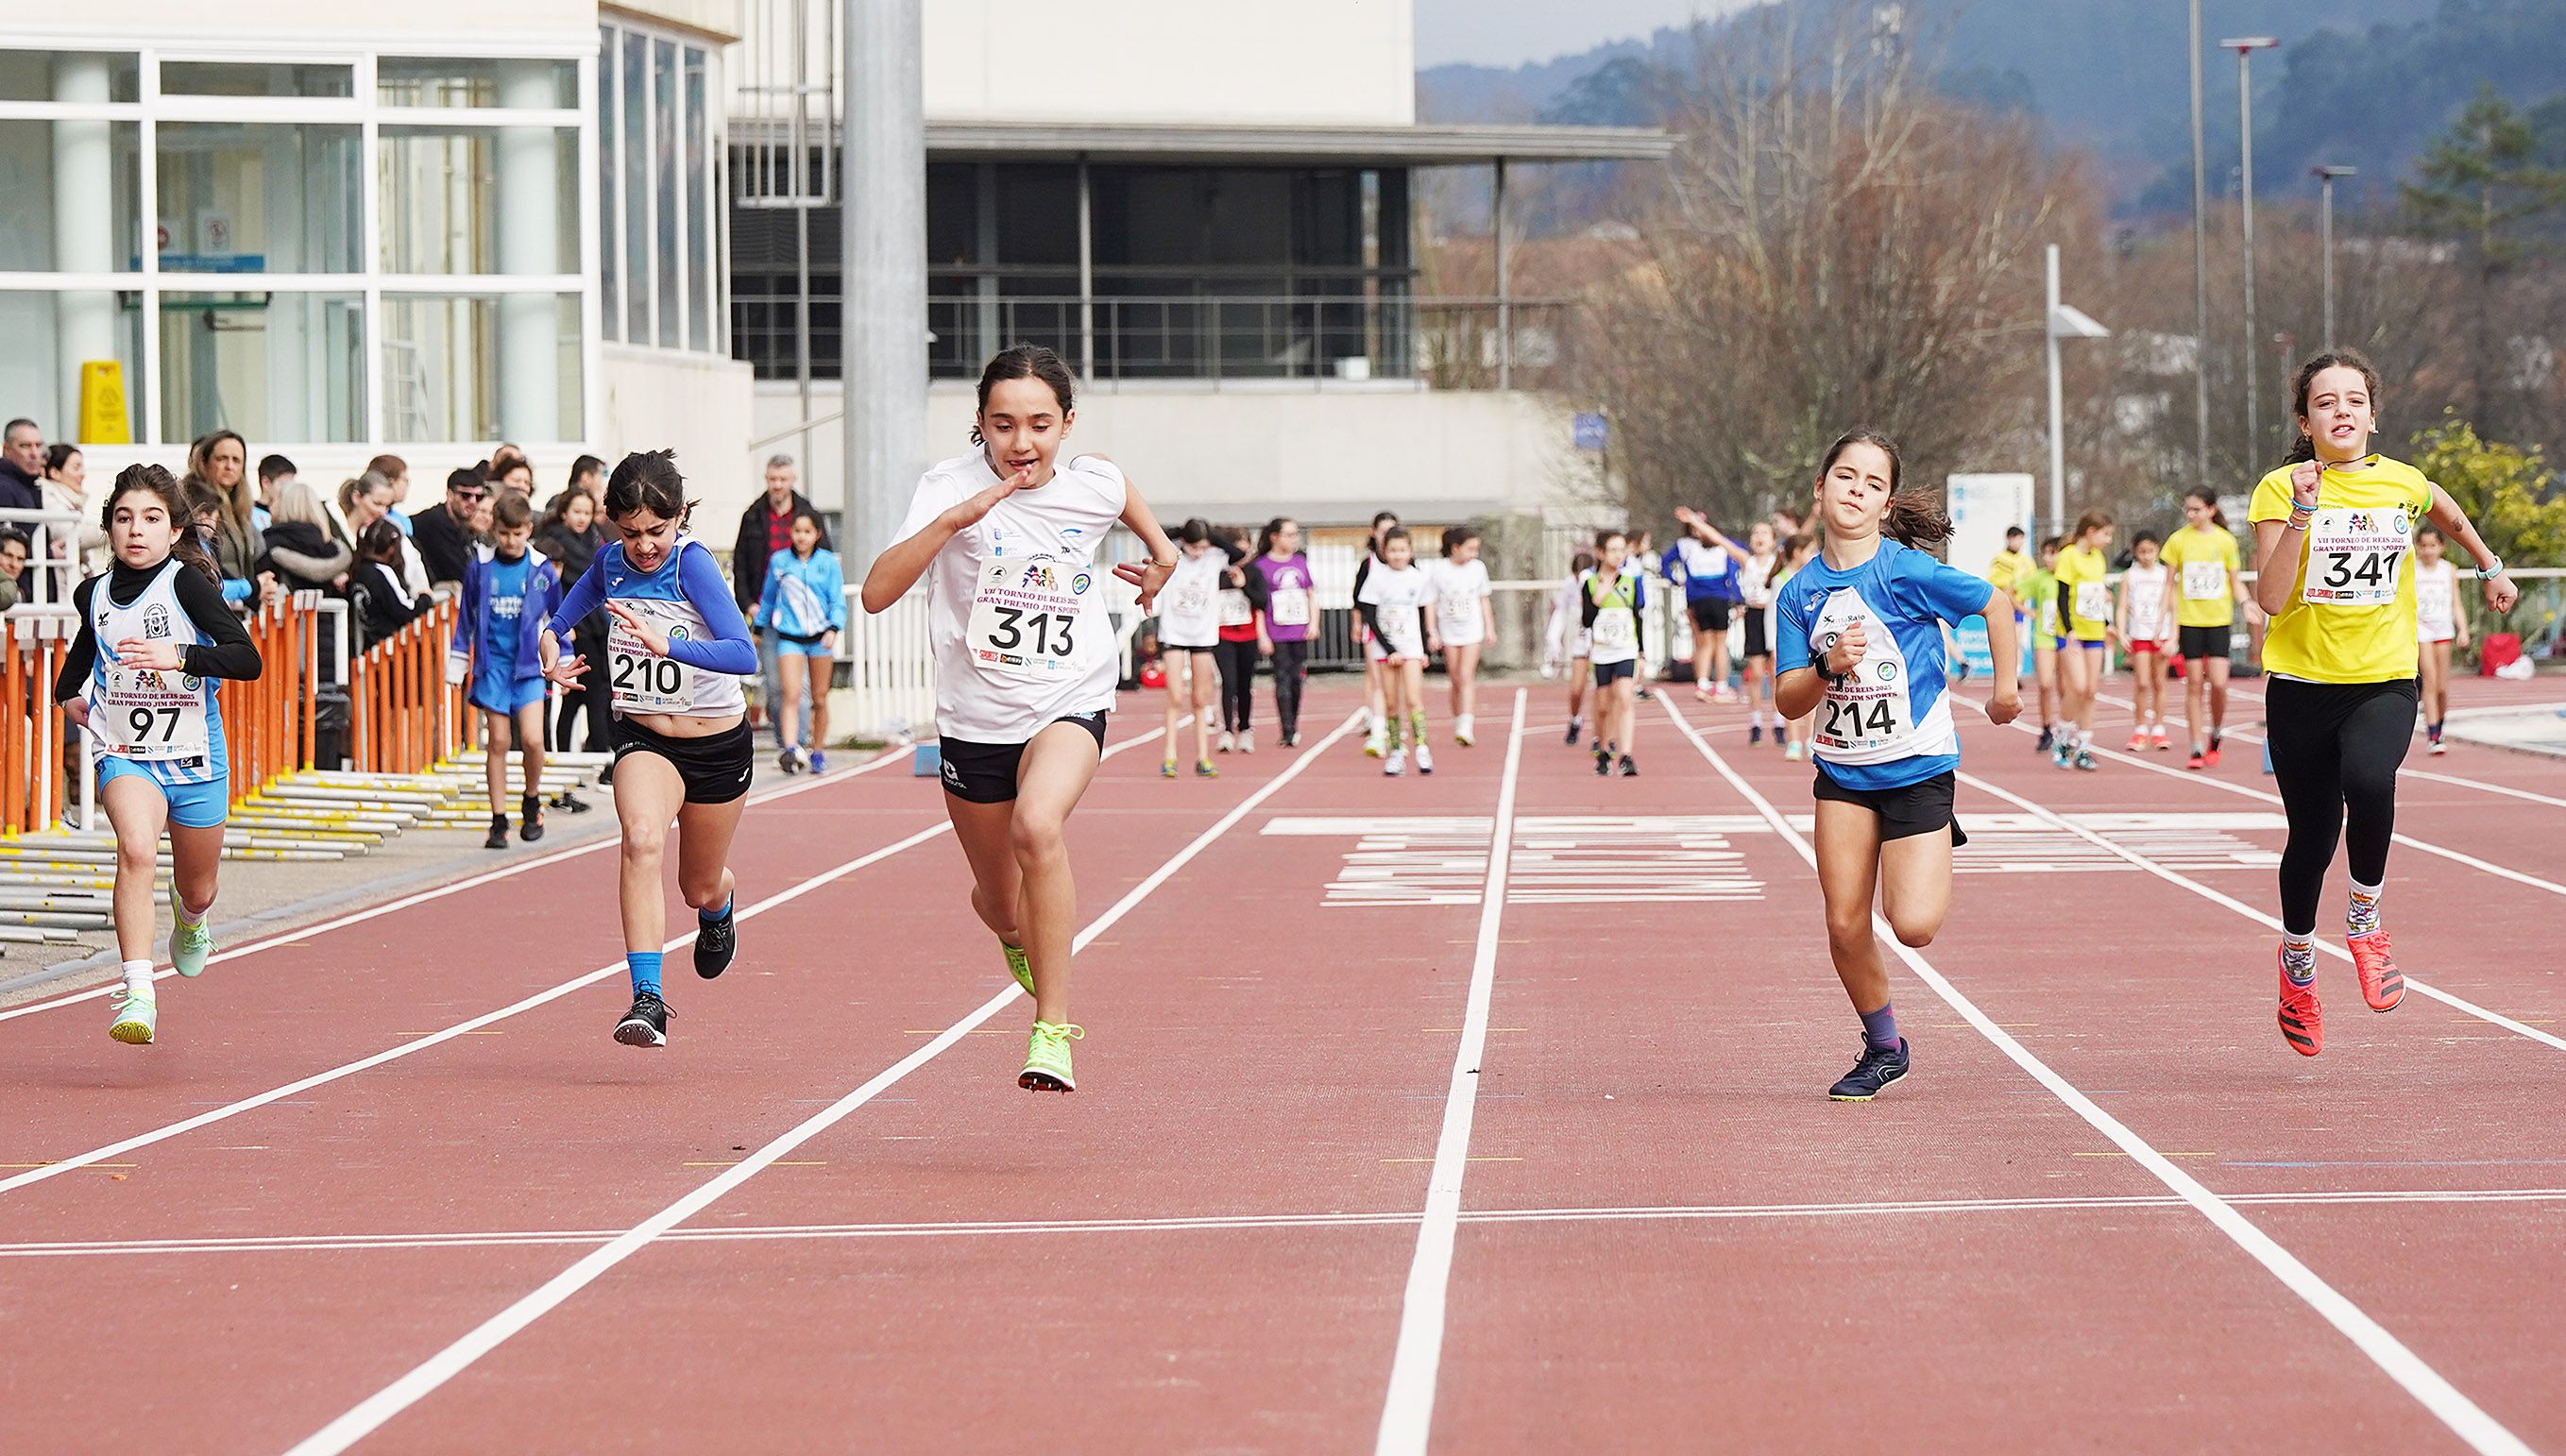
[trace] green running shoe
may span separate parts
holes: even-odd
[[[1070,1042],[1084,1038],[1083,1028],[1075,1025],[1057,1024],[1036,1020],[1031,1035],[1027,1062],[1019,1078],[1019,1087],[1031,1091],[1054,1091],[1066,1093],[1075,1090]]]
[[[169,901],[173,914],[173,927],[169,941],[169,953],[174,966],[181,976],[192,978],[200,975],[215,944],[206,921],[201,918],[191,926],[179,918],[180,902],[177,890],[172,884]]]
[[[1029,996],[1035,993],[1035,985],[1027,952],[1021,947],[1009,945],[1002,941],[1002,949],[1012,976]]]
[[[137,995],[129,984],[111,992],[110,1003],[119,1012],[109,1031],[113,1039],[128,1045],[147,1045],[153,1042],[156,1024],[156,1000],[147,990]]]

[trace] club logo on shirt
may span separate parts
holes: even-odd
[[[691,631],[684,624],[671,624],[668,628],[667,634],[671,643],[691,639]]]
[[[1071,587],[1072,594],[1082,596],[1089,590],[1092,584],[1091,574],[1081,571],[1073,577]]]
[[[1890,661],[1883,661],[1877,664],[1877,676],[1882,682],[1886,683],[1894,680],[1897,675],[1897,664]]]
[[[171,635],[169,618],[165,607],[156,604],[146,609],[144,616],[144,636],[151,638],[165,638]]]
[[[2411,533],[2411,525],[2409,516],[2405,511],[2400,510],[2393,513],[2391,519],[2391,529],[2395,534],[2403,536]]]

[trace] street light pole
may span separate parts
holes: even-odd
[[[2279,41],[2271,36],[2222,39],[2220,47],[2235,50],[2239,58],[2242,254],[2245,349],[2244,381],[2247,432],[2246,447],[2249,458],[2256,458],[2259,448],[2257,361],[2262,344],[2257,331],[2255,297],[2254,230],[2250,57],[2253,51],[2278,47]]]
[[[2195,380],[2196,484],[2205,491],[2212,488],[2209,476],[2209,390],[2206,370],[2209,348],[2206,273],[2206,191],[2203,122],[2202,29],[2200,0],[2189,0],[2189,68],[2191,142],[2193,173],[2193,232],[2195,280]]]
[[[2064,338],[2098,339],[2109,337],[2109,330],[2062,301],[2060,278],[2060,253],[2056,243],[2046,246],[2046,306],[2045,325],[2047,372],[2049,499],[2052,532],[2065,532],[2063,437],[2063,388],[2059,341]]]
[[[2347,165],[2320,164],[2311,170],[2321,181],[2321,257],[2322,329],[2323,349],[2330,352],[2335,348],[2335,299],[2333,245],[2333,216],[2334,184],[2340,178],[2357,175],[2357,168]]]

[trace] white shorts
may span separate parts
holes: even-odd
[[[1366,652],[1367,660],[1374,662],[1382,662],[1388,660],[1388,655],[1378,635],[1367,635]]]
[[[1568,643],[1568,654],[1572,660],[1590,658],[1592,649],[1592,628],[1581,628],[1570,632]]]

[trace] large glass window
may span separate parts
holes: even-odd
[[[84,120],[0,120],[0,175],[10,179],[0,187],[0,271],[122,272],[138,269],[138,124],[129,121]]]
[[[356,441],[366,439],[363,296],[305,293],[165,292],[159,303],[160,437],[183,441],[216,427],[233,428],[253,441]]]
[[[578,272],[577,131],[564,127],[460,127],[448,129],[388,124],[382,127],[378,151],[382,216],[382,269],[392,274],[568,274]]]
[[[163,272],[260,273],[359,272],[361,129],[355,125],[254,122],[162,121],[157,128],[157,194],[161,233],[160,266]]]
[[[134,103],[138,96],[138,58],[131,54],[0,50],[0,102]]]
[[[162,95],[230,97],[330,99],[348,98],[354,96],[353,69],[344,64],[194,62],[172,60],[161,63],[159,85]]]
[[[677,48],[672,41],[654,41],[651,58],[653,214],[656,314],[656,341],[661,348],[681,348],[683,344],[681,221],[679,178],[685,149],[677,72]]]
[[[46,426],[49,438],[79,439],[84,418],[95,411],[116,423],[88,433],[88,437],[139,439],[144,422],[130,396],[140,377],[139,294],[128,292],[0,292],[0,335],[10,346],[0,350],[0,397],[13,401],[6,412],[33,416]],[[117,363],[120,371],[114,379],[85,377],[84,365],[102,362]]]
[[[683,136],[689,347],[700,352],[717,348],[713,324],[716,275],[713,254],[714,225],[710,179],[712,154],[707,111],[705,51],[688,46],[682,60]]]
[[[572,63],[548,60],[501,60],[481,58],[431,58],[384,57],[377,63],[378,97],[384,106],[397,107],[486,108],[565,110],[577,106],[577,68]]]
[[[718,66],[713,52],[673,37],[612,23],[601,27],[602,65],[599,93],[601,241],[609,256],[602,271],[608,335],[629,344],[711,353],[726,350],[724,322],[728,283],[722,268],[722,194],[716,168],[720,156],[721,115]]]
[[[621,233],[625,244],[625,327],[621,336],[627,343],[645,344],[652,342],[651,201],[648,119],[650,112],[649,39],[637,34],[619,33],[618,88],[622,115],[619,129]]]
[[[601,26],[601,57],[595,94],[599,204],[601,213],[600,253],[601,265],[600,285],[602,333],[611,341],[624,337],[623,291],[624,285],[623,216],[618,187],[620,172],[620,128],[618,124],[618,81],[621,76],[614,30]]]
[[[386,439],[404,441],[578,438],[582,432],[582,362],[579,298],[575,295],[513,294],[465,297],[388,296],[385,299],[383,360]]]

